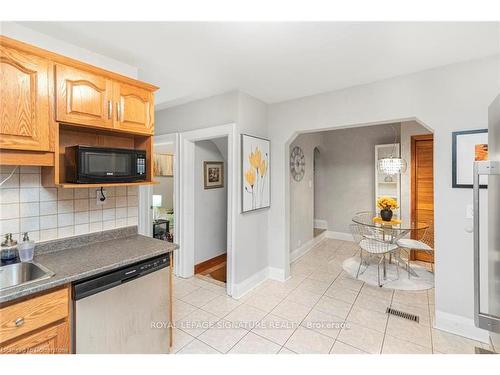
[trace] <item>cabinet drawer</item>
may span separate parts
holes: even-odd
[[[32,298],[15,304],[0,308],[0,344],[12,339],[59,320],[64,319],[68,316],[69,310],[68,288],[64,288],[53,292]]]
[[[0,354],[69,354],[69,324],[67,320],[65,322],[50,326],[35,333],[24,337],[0,348]]]

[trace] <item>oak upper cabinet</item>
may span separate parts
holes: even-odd
[[[154,94],[150,91],[126,84],[115,82],[114,89],[114,95],[116,102],[116,115],[114,127],[121,130],[135,133],[150,134],[154,134]]]
[[[113,81],[102,76],[85,71],[59,64],[56,64],[56,121],[66,123],[109,128],[113,128]]]
[[[0,149],[39,151],[50,151],[49,138],[50,129],[49,114],[49,93],[48,88],[50,63],[46,59],[5,46],[0,43]]]

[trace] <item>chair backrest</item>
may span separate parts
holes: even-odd
[[[349,225],[350,231],[355,243],[358,244],[359,244],[364,237],[363,236],[363,226],[359,224],[354,224],[354,223]]]
[[[420,241],[424,243],[433,249],[434,249],[434,225],[433,221],[429,221],[427,229],[426,228],[420,240]]]
[[[362,242],[361,244],[362,248],[371,253],[379,253],[377,254],[385,253],[391,251],[395,249],[394,242],[394,234],[392,233],[393,229],[381,228],[369,228],[369,231],[364,232]]]
[[[373,218],[377,216],[377,214],[373,211],[363,211],[355,213],[354,218],[357,219],[358,222],[364,222],[362,223],[372,224],[373,222]]]

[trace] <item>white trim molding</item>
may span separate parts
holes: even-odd
[[[326,238],[326,232],[324,232],[319,235],[308,241],[298,248],[294,250],[290,253],[290,262],[293,262],[301,257],[307,253],[317,244],[322,241]]]
[[[489,332],[485,330],[476,327],[473,319],[460,316],[437,310],[435,312],[435,323],[434,328],[471,339],[489,344]]]
[[[254,274],[248,278],[239,283],[233,283],[232,294],[232,298],[239,299],[261,284],[268,279],[269,272],[268,268],[265,268],[260,271]]]
[[[328,222],[326,220],[320,219],[314,219],[314,228],[321,229],[328,229]]]
[[[274,280],[282,282],[286,281],[289,277],[287,278],[285,278],[285,274],[284,270],[278,268],[272,267],[268,267],[268,278]]]
[[[350,233],[331,231],[326,231],[326,237],[330,239],[333,239],[347,241],[352,242],[354,241],[352,236]]]
[[[226,286],[228,294],[232,296],[236,293],[233,284],[235,277],[235,256],[234,252],[235,246],[235,225],[238,206],[236,201],[237,197],[236,191],[238,174],[237,163],[237,139],[236,123],[205,128],[181,133],[179,139],[180,172],[179,177],[179,209],[176,215],[176,224],[179,228],[178,242],[179,246],[178,257],[178,276],[186,278],[194,275],[194,215],[195,210],[194,203],[194,174],[195,142],[223,137],[227,137],[228,141],[227,170],[227,258],[227,279]]]

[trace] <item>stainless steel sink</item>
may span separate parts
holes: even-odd
[[[31,262],[23,262],[2,266],[0,268],[0,291],[38,281],[52,277],[54,273],[48,269],[39,264]]]

